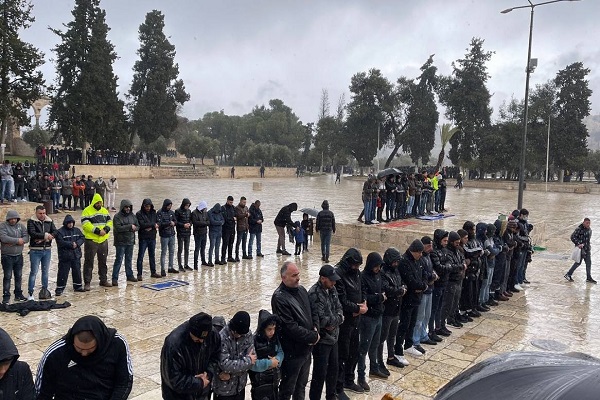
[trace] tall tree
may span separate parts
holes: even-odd
[[[117,85],[117,78],[114,73],[112,65],[117,56],[107,36],[109,28],[105,20],[105,11],[99,8],[99,0],[76,0],[72,14],[74,19],[65,25],[66,31],[50,29],[60,37],[61,41],[55,48],[57,77],[55,89],[51,96],[52,104],[49,114],[49,126],[54,132],[55,139],[60,139],[67,145],[82,147],[87,141],[96,148],[128,149],[131,145],[126,133],[124,103],[118,98]]]
[[[177,126],[177,109],[191,98],[186,91],[182,80],[178,79],[179,71],[178,66],[174,61],[176,53],[175,48],[169,41],[164,33],[164,16],[159,10],[154,10],[146,14],[145,22],[139,26],[140,47],[137,53],[140,58],[135,64],[133,81],[129,92],[132,132],[137,134],[141,140],[151,142],[161,135],[168,139]]]
[[[551,134],[551,154],[556,166],[566,169],[573,169],[580,168],[583,160],[587,155],[587,143],[588,131],[582,120],[590,114],[590,97],[592,93],[587,79],[590,69],[584,67],[583,62],[574,62],[558,72],[554,81],[557,90],[556,103],[557,116]],[[567,140],[568,146],[564,141]]]
[[[16,121],[21,125],[30,125],[27,111],[30,107],[32,102],[39,98],[43,89],[44,80],[38,69],[44,62],[42,53],[32,45],[21,40],[20,31],[29,28],[34,21],[34,17],[31,14],[32,6],[29,0],[3,0],[0,9],[0,124],[1,143],[5,143],[5,136],[12,121]]]
[[[492,110],[489,104],[491,96],[485,84],[489,77],[486,64],[494,52],[488,52],[483,49],[484,40],[479,38],[473,38],[464,58],[452,63],[453,69],[452,77],[443,78],[440,90],[440,101],[446,108],[446,117],[453,121],[460,130],[450,140],[452,147],[449,153],[451,161],[456,165],[468,163],[478,157],[482,132],[490,126]]]

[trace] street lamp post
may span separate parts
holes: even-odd
[[[531,63],[531,52],[533,27],[534,11],[535,7],[554,3],[570,1],[580,1],[578,0],[553,0],[535,4],[530,1],[532,0],[527,0],[530,4],[506,9],[500,13],[505,14],[517,9],[530,8],[531,10],[528,45],[528,51],[526,69],[526,80],[524,106],[524,114],[522,144],[519,173],[519,178],[518,201],[517,209],[521,209],[523,206],[523,200],[525,180],[525,164],[527,139],[528,117],[528,101],[529,89],[530,75],[535,67]]]

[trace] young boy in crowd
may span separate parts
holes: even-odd
[[[278,316],[272,314],[265,310],[260,310],[258,318],[258,324],[254,339],[254,346],[257,358],[256,362],[249,371],[249,375],[252,387],[251,394],[253,400],[278,400],[279,372],[279,368],[284,357],[284,354],[279,339],[280,324]]]
[[[295,244],[295,251],[294,255],[300,255],[303,250],[304,244],[306,241],[306,235],[305,231],[301,226],[301,225],[300,221],[296,221],[295,224],[294,234]]]

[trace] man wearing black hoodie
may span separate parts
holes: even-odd
[[[143,267],[143,261],[146,250],[148,250],[151,277],[155,278],[159,278],[166,275],[157,274],[156,269],[155,251],[156,247],[156,234],[159,227],[157,221],[157,214],[152,203],[151,199],[147,198],[143,200],[141,208],[136,214],[139,225],[138,237],[139,243],[137,261],[137,273],[138,279],[142,277]]]
[[[235,206],[232,205],[234,200],[232,196],[228,196],[225,205],[222,206],[222,215],[224,219],[224,223],[222,229],[221,263],[225,261],[229,262],[235,262],[235,260],[232,256],[235,236],[236,223],[235,216]],[[227,260],[225,257],[227,254]]]
[[[137,282],[138,280],[133,274],[132,266],[133,250],[135,242],[135,232],[139,230],[139,223],[136,216],[132,211],[132,202],[126,199],[122,199],[120,205],[120,211],[114,216],[113,225],[114,245],[116,249],[115,261],[113,265],[112,278],[112,286],[118,286],[118,282],[119,272],[124,258],[125,260],[125,268],[127,281],[132,282]]]
[[[379,253],[373,252],[367,256],[365,268],[361,274],[361,285],[362,295],[367,303],[368,310],[364,315],[360,317],[359,328],[359,336],[360,340],[358,362],[358,384],[367,392],[371,390],[366,380],[366,356],[368,352],[370,362],[369,377],[374,378],[387,379],[388,375],[382,370],[380,370],[377,360],[377,349],[379,345],[384,304],[383,303],[388,299],[382,288],[382,282],[380,273],[383,260]]]
[[[321,247],[322,257],[322,261],[329,263],[330,247],[332,234],[335,233],[336,228],[335,225],[335,218],[333,212],[329,208],[329,204],[327,200],[324,200],[322,204],[322,210],[317,214],[316,223],[316,231],[320,233]]]
[[[35,398],[34,384],[32,374],[29,366],[26,362],[18,361],[19,355],[18,351],[13,341],[6,331],[0,328],[0,399],[5,400],[30,400]]]
[[[125,400],[131,392],[133,381],[133,370],[131,357],[127,341],[115,329],[109,328],[96,316],[84,316],[76,321],[73,326],[64,337],[50,345],[43,355],[38,367],[35,387],[38,400],[65,399],[102,399]]]
[[[177,254],[179,271],[182,272],[192,270],[188,263],[189,259],[189,247],[192,230],[191,209],[190,211],[191,202],[188,198],[184,198],[180,207],[175,211],[177,238]],[[184,263],[182,265],[182,251],[185,251],[183,259]]]
[[[297,203],[290,203],[290,204],[281,208],[274,221],[278,236],[277,250],[276,253],[281,254],[287,256],[292,255],[286,251],[285,244],[286,243],[285,236],[285,230],[286,226],[293,227],[294,223],[291,217],[291,213],[297,210]]]
[[[433,269],[440,278],[434,282],[434,286],[432,296],[431,315],[428,323],[429,337],[433,341],[438,342],[443,341],[436,332],[440,330],[446,330],[445,320],[442,317],[442,301],[449,279],[450,272],[452,271],[452,263],[449,251],[447,247],[448,245],[449,232],[442,229],[437,229],[434,231],[433,246],[433,250],[430,255]]]
[[[358,359],[359,333],[358,329],[359,317],[367,312],[368,308],[363,296],[361,286],[361,275],[359,268],[363,261],[360,251],[355,248],[350,248],[345,252],[340,261],[336,266],[335,271],[341,278],[336,284],[339,299],[343,309],[344,321],[340,327],[340,331],[338,343],[338,360],[339,370],[336,390],[339,399],[347,399],[348,397],[344,392],[344,388],[361,394],[365,390],[354,382],[354,371],[357,365]]]
[[[80,229],[75,226],[75,220],[70,214],[64,218],[63,225],[58,231],[55,239],[57,244],[59,261],[58,266],[57,283],[55,295],[60,296],[65,289],[68,277],[70,271],[72,274],[74,292],[84,292],[82,284],[81,259],[82,255],[81,247],[85,241],[84,235]]]
[[[178,273],[179,271],[174,268],[174,258],[175,232],[176,220],[174,211],[171,210],[172,206],[172,201],[169,199],[164,199],[162,208],[157,213],[157,222],[159,227],[158,229],[161,242],[161,275],[165,274],[165,266],[167,251],[169,256],[168,271],[170,273]]]

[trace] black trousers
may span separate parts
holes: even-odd
[[[309,395],[309,400],[318,400],[322,398],[322,390],[325,383],[326,389],[325,399],[334,399],[336,396],[336,385],[338,373],[338,343],[331,345],[321,344],[317,343],[313,348],[313,369]]]
[[[416,306],[409,305],[408,302],[403,302],[401,306],[400,315],[400,321],[396,336],[396,342],[394,348],[394,353],[398,355],[402,355],[404,354],[403,350],[413,346],[413,334],[418,312],[418,305]]]
[[[177,250],[178,263],[179,269],[189,266],[189,254],[190,236],[177,235],[177,240],[178,243]],[[182,252],[184,252],[184,256],[183,258],[184,262],[182,265]]]
[[[80,257],[75,259],[66,261],[59,260],[58,266],[57,281],[56,292],[61,293],[64,291],[68,278],[69,272],[71,272],[73,284],[73,289],[80,289],[82,286],[82,280],[81,261]]]
[[[466,278],[463,281],[463,286],[461,294],[460,310],[463,311],[471,310],[476,307],[478,303],[479,293],[479,288],[480,284],[479,277],[475,277],[474,279],[470,279]]]
[[[245,398],[245,390],[242,390],[242,391],[234,395],[227,396],[223,396],[214,394],[214,399],[217,400],[244,400]]]
[[[358,327],[359,317],[346,317],[346,318],[340,327],[338,342],[338,374],[337,379],[336,392],[340,392],[343,391],[344,383],[349,383],[353,382],[355,376],[354,372],[356,368],[358,360],[359,336],[359,332]]]
[[[222,240],[221,255],[222,261],[226,261],[224,260],[227,253],[228,258],[232,258],[232,253],[234,244],[235,234],[235,229],[223,229],[222,234]]]
[[[194,236],[195,247],[194,252],[194,267],[198,267],[198,258],[200,254],[202,264],[206,264],[205,253],[207,241],[207,233],[195,235]]]
[[[279,400],[287,400],[292,398],[295,400],[303,400],[305,397],[305,391],[308,380],[310,370],[311,356],[310,352],[303,355],[286,354],[281,366],[281,372],[282,376],[279,389]]]

